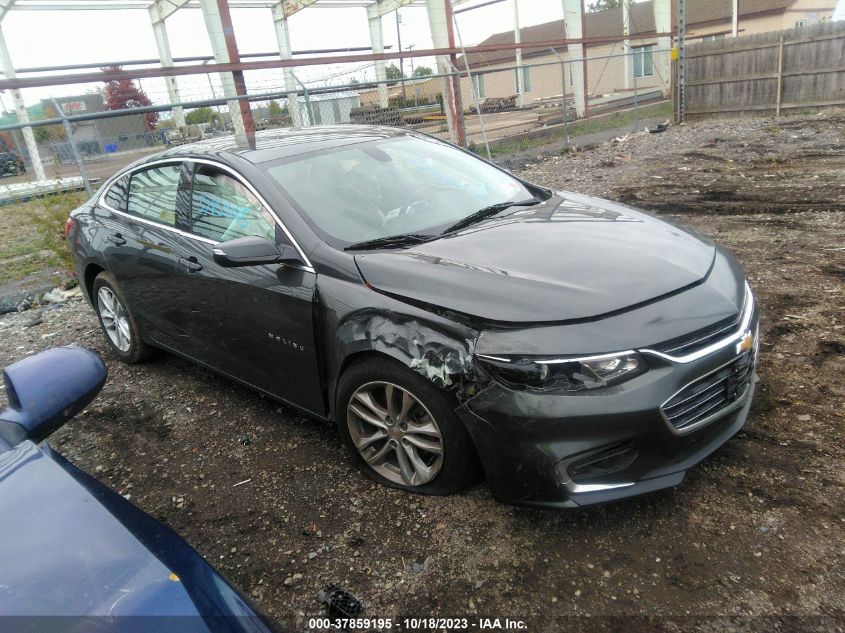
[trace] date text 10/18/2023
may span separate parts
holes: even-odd
[[[527,630],[527,626],[523,620],[507,618],[455,618],[422,617],[418,618],[310,618],[308,624],[310,630],[374,630],[383,631],[392,629],[414,631],[446,630],[450,631],[465,630],[502,630],[523,631]]]

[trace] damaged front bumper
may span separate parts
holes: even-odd
[[[495,498],[507,503],[554,508],[570,508],[610,502],[678,485],[688,470],[722,446],[745,425],[757,380],[754,368],[756,349],[742,351],[735,345],[729,345],[690,362],[678,363],[666,358],[650,357],[651,370],[621,385],[594,393],[558,394],[513,390],[494,381],[456,409],[473,439]],[[682,391],[711,376],[715,379],[739,361],[745,362],[743,383],[705,418],[687,429],[676,427],[666,416],[666,405]],[[756,317],[752,326],[756,330]]]

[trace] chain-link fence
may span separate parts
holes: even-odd
[[[449,72],[437,74],[427,67],[410,68],[407,78],[394,65],[386,66],[383,82],[374,64],[326,67],[318,78],[314,67],[247,75],[248,100],[256,132],[294,126],[368,124],[405,127],[461,144],[481,155],[494,157],[551,145],[565,152],[571,144],[607,129],[636,129],[650,118],[669,116],[667,97],[670,89],[668,51],[647,47],[576,59],[552,49],[534,52],[518,67],[512,59],[493,64],[466,65],[461,57]],[[199,140],[234,134],[239,128],[237,101],[222,96],[223,86],[216,74],[179,77],[180,102],[172,103],[162,80],[160,89],[152,79],[124,81],[85,94],[44,99],[29,109],[30,121],[45,179],[38,179],[20,127],[13,113],[0,120],[0,202],[7,202],[33,195],[86,188],[92,190],[120,168],[148,154]]]

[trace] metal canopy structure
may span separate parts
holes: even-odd
[[[512,0],[514,12],[514,45],[464,47],[455,37],[454,7],[461,4],[461,12],[509,0],[88,0],[0,0],[0,90],[8,89],[12,97],[36,178],[44,180],[44,172],[20,89],[52,82],[56,84],[76,83],[95,75],[94,81],[123,78],[164,77],[175,123],[181,127],[185,125],[178,76],[214,72],[219,75],[236,135],[246,141],[253,128],[251,112],[247,106],[243,71],[275,68],[282,69],[291,118],[295,126],[310,125],[296,95],[306,89],[295,73],[295,67],[324,63],[370,62],[374,65],[380,108],[389,106],[386,60],[405,57],[435,56],[439,75],[453,74],[451,81],[443,80],[444,109],[451,139],[459,144],[463,137],[463,117],[456,63],[456,53],[480,52],[487,47],[514,50],[517,76],[521,80],[521,49],[528,46],[565,47],[573,67],[577,69],[574,88],[578,115],[586,114],[586,44],[594,45],[621,38],[589,37],[584,28],[584,0],[560,0],[564,15],[565,31],[557,41],[521,42],[518,20],[518,0]],[[105,73],[85,73],[24,79],[18,79],[3,35],[2,22],[10,11],[118,11],[143,9],[149,16],[161,67]],[[356,9],[366,10],[372,54],[368,55],[342,55],[338,57],[293,58],[289,19],[304,9]],[[271,13],[278,46],[278,58],[273,62],[242,62],[235,40],[230,11],[237,9],[268,9]],[[201,10],[215,63],[207,65],[175,65],[170,46],[166,20],[181,9]],[[382,17],[405,7],[426,8],[433,49],[385,53]],[[670,0],[653,0],[658,36],[665,42],[671,34]],[[520,98],[524,82],[517,80]],[[657,63],[668,65],[668,56]]]
[[[9,5],[10,10],[36,10],[47,11],[68,10],[77,11],[100,10],[120,10],[143,9],[150,10],[153,5],[157,5],[164,19],[181,8],[194,9],[202,9],[200,0],[190,0],[183,2],[176,0],[94,0],[90,2],[81,2],[77,0],[1,0],[0,6]],[[255,8],[272,8],[277,5],[282,4],[286,18],[307,7],[332,9],[345,8],[368,8],[383,5],[395,5],[391,8],[382,10],[382,15],[401,7],[407,6],[426,7],[426,0],[284,0],[229,0],[230,9]],[[452,3],[456,5],[469,0],[456,0]]]
[[[469,0],[92,0],[86,3],[75,0],[0,0],[0,65],[5,81],[15,81],[16,73],[2,33],[2,21],[9,11],[91,11],[146,10],[149,16],[162,69],[175,69],[166,24],[167,18],[182,9],[199,9],[203,15],[216,66],[227,68],[218,70],[236,135],[246,137],[253,128],[250,111],[237,98],[245,95],[243,72],[229,12],[233,9],[262,8],[271,10],[276,33],[280,61],[289,61],[293,59],[288,18],[305,9],[357,8],[366,10],[381,108],[387,108],[388,101],[384,38],[382,28],[382,17],[403,7],[425,7],[428,12],[433,41],[455,47],[451,35],[452,5],[465,3]],[[303,117],[296,94],[300,84],[291,64],[282,68],[294,125],[310,124]],[[24,129],[24,137],[34,170],[39,180],[44,178],[43,169],[31,127]],[[28,116],[19,87],[9,86],[14,101],[19,123],[28,123]],[[182,102],[176,73],[164,75],[170,102],[176,104]],[[175,106],[172,111],[176,126],[185,126],[183,107]],[[450,129],[458,128],[450,120]],[[433,20],[432,11],[439,17]]]

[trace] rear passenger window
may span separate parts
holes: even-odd
[[[133,173],[129,185],[128,212],[134,215],[171,226],[175,224],[177,204],[177,197],[181,165],[164,165]]]
[[[191,204],[192,216],[192,233],[220,242],[247,236],[259,236],[275,241],[275,223],[271,215],[251,192],[239,181],[219,169],[204,165],[199,165],[194,175]]]
[[[105,194],[104,201],[107,205],[116,210],[125,212],[127,209],[127,203],[129,176],[124,176],[113,183]]]

